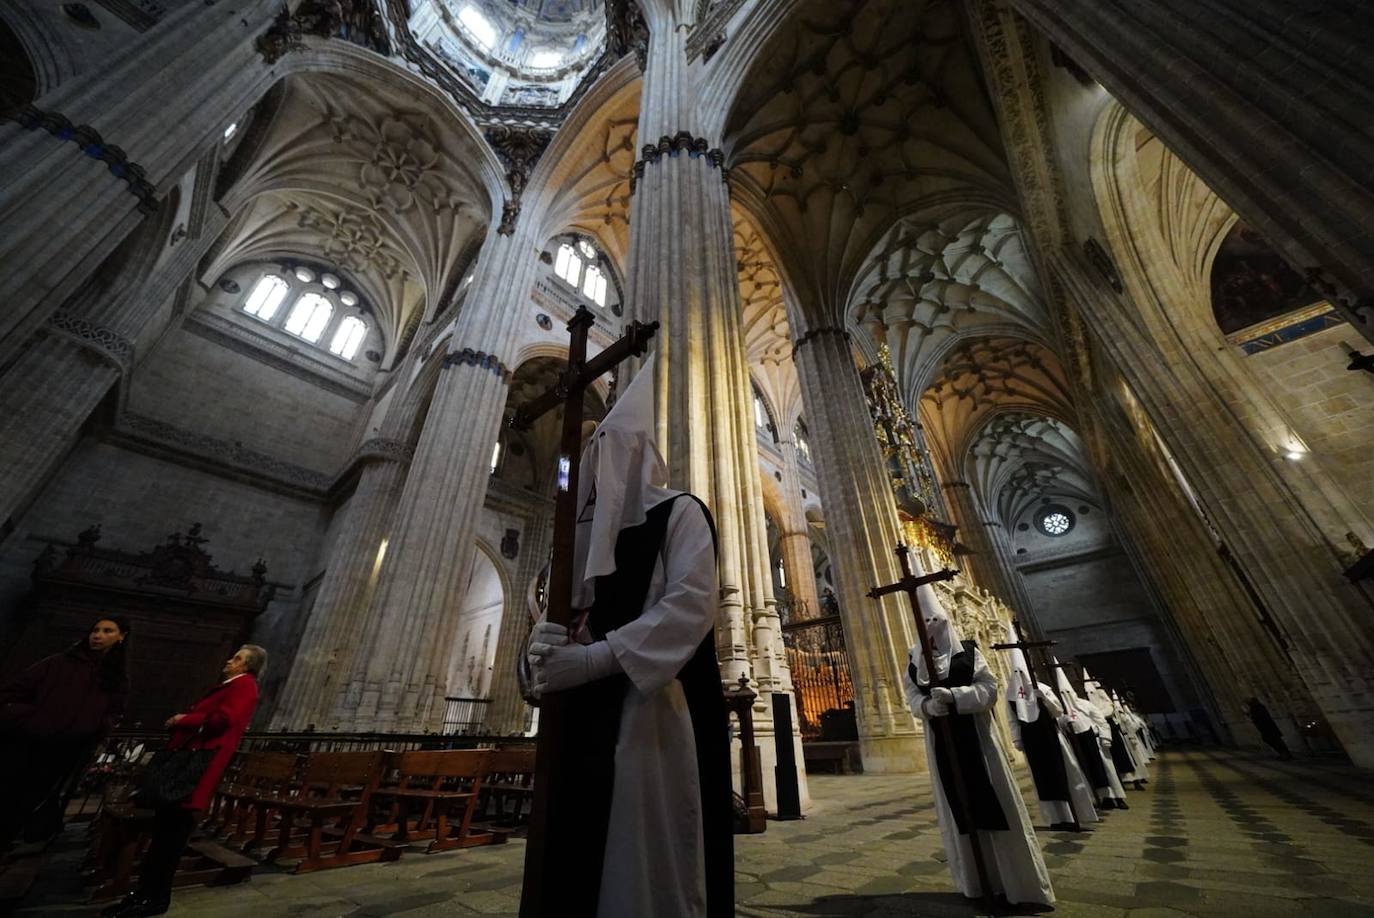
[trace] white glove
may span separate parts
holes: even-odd
[[[936,687],[931,690],[930,699],[945,706],[951,711],[955,709],[955,697],[950,689],[943,687]]]
[[[589,645],[569,643],[549,648],[548,652],[539,654],[540,663],[533,670],[533,689],[539,694],[575,688],[620,671],[620,666],[608,642],[600,641]],[[531,655],[536,647],[531,645]]]
[[[528,660],[532,669],[538,666],[541,658],[548,655],[556,647],[565,645],[569,643],[569,635],[568,630],[565,626],[559,625],[540,619],[533,628],[527,645],[527,652]]]
[[[950,703],[937,700],[933,694],[922,702],[922,708],[928,717],[934,717],[945,716],[951,713],[952,707]]]

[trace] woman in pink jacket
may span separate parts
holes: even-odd
[[[212,750],[216,753],[192,794],[180,803],[156,808],[151,841],[140,870],[138,890],[101,914],[126,918],[161,915],[167,912],[175,870],[201,811],[207,807],[252,718],[259,697],[257,678],[266,666],[267,652],[257,645],[244,645],[223,665],[223,681],[185,713],[173,716],[165,723],[172,735],[167,748]]]

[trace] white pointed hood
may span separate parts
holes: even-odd
[[[1075,733],[1082,733],[1092,729],[1092,723],[1087,714],[1081,709],[1085,703],[1077,694],[1063,669],[1059,667],[1057,658],[1052,658],[1053,660],[1057,688],[1064,706],[1066,715],[1069,719],[1071,730]]]
[[[1039,705],[1036,693],[1037,687],[1031,677],[1029,665],[1022,648],[1012,648],[1009,652],[1010,675],[1008,680],[1007,697],[1013,706],[1018,720],[1024,723],[1034,723],[1039,718]],[[1019,639],[1014,626],[1007,623],[1008,643],[1017,643]]]
[[[586,609],[594,600],[594,579],[614,572],[616,540],[622,530],[643,524],[651,508],[676,493],[666,489],[668,468],[655,443],[654,359],[651,354],[608,415],[595,430],[583,452],[579,468],[577,525],[574,558],[573,608]]]
[[[943,608],[932,585],[928,583],[917,587],[917,598],[921,613],[925,620],[927,632],[932,644],[932,658],[935,668],[936,682],[948,676],[951,656],[962,650],[960,634],[953,620]],[[930,680],[926,670],[924,655],[918,645],[909,655],[910,662],[915,666],[919,684],[929,684]],[[922,572],[918,569],[916,573],[919,577]]]

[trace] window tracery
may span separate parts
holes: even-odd
[[[289,262],[263,273],[249,285],[249,290],[236,308],[257,320],[326,350],[332,355],[351,362],[357,357],[371,329],[365,317],[368,310],[354,291],[345,288],[345,281],[336,269]],[[231,278],[222,278],[217,289],[236,295],[242,287]],[[281,309],[290,297],[290,310]]]
[[[275,275],[269,274],[262,277],[253,288],[244,304],[244,311],[264,321],[271,321],[290,288],[286,281]]]
[[[316,343],[333,314],[333,305],[322,295],[315,293],[306,293],[297,299],[283,328],[286,332],[299,336],[312,343]]]

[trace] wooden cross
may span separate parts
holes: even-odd
[[[1012,625],[1017,638],[1017,642],[992,644],[992,649],[999,650],[1012,650],[1019,649],[1026,651],[1037,648],[1047,648],[1058,643],[1051,640],[1027,641],[1018,620],[1012,619]],[[1037,688],[1039,683],[1030,653],[1023,653],[1032,687]]]
[[[526,430],[538,417],[561,406],[564,412],[560,442],[552,556],[548,590],[547,621],[567,627],[572,621],[571,600],[575,574],[573,563],[576,532],[577,506],[584,391],[598,378],[626,359],[643,354],[660,323],[632,322],[625,335],[589,361],[586,357],[588,331],[595,322],[593,314],[581,305],[567,325],[570,340],[566,370],[550,390],[517,409],[510,426]],[[554,692],[541,699],[534,786],[534,798],[528,825],[528,838],[520,914],[525,918],[547,914],[543,886],[548,793],[555,764],[561,757],[561,693]]]
[[[982,849],[972,801],[965,787],[962,772],[958,767],[958,758],[951,722],[948,717],[933,717],[930,722],[936,733],[936,741],[945,745],[948,760],[953,766],[954,796],[958,798],[965,824],[969,829],[970,845],[985,908],[991,912],[995,907],[984,853]],[[936,682],[933,653],[924,615],[919,604],[918,589],[922,584],[953,579],[959,572],[955,570],[943,569],[931,574],[916,576],[912,570],[908,547],[900,542],[894,550],[899,560],[904,576],[893,584],[873,587],[866,595],[874,600],[898,592],[906,593],[915,617],[919,642],[928,678],[933,688]],[[936,768],[936,780],[942,779]]]
[[[1017,638],[1017,642],[993,644],[992,648],[996,650],[1022,650],[1031,684],[1031,692],[1038,691],[1040,683],[1035,672],[1030,651],[1037,648],[1049,648],[1058,642],[1051,640],[1027,641],[1018,620],[1012,619],[1012,625]],[[1068,802],[1073,821],[1073,832],[1082,832],[1082,827],[1080,819],[1070,794]],[[1062,710],[1068,710],[1059,691],[1053,683],[1057,681],[1051,678],[1050,685],[1059,701]],[[1058,736],[1058,725],[1054,731]]]

